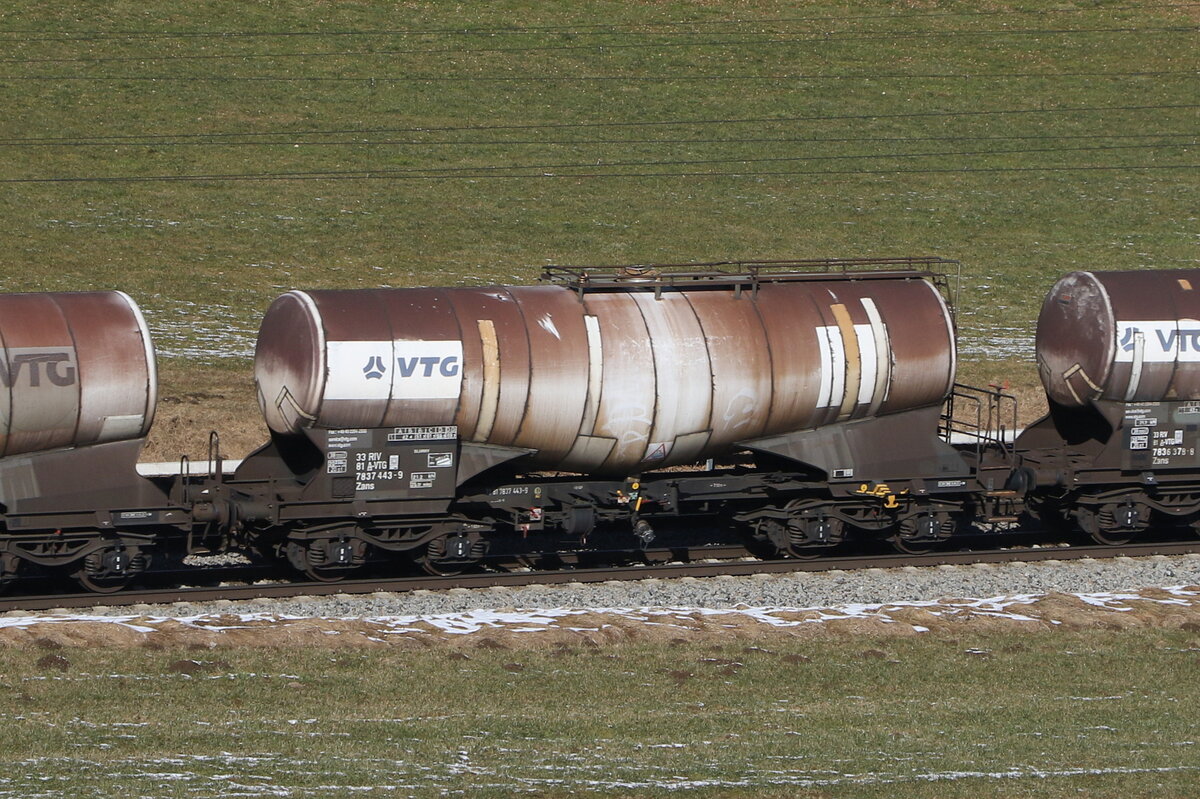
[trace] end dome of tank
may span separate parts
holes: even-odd
[[[152,425],[157,399],[157,374],[153,347],[147,325],[139,307],[126,293],[115,291],[67,293],[32,293],[0,295],[0,380],[5,390],[0,393],[0,455],[6,456],[145,437]]]

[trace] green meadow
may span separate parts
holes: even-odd
[[[868,797],[1186,797],[1196,795],[1199,687],[1196,632],[1159,629],[1147,631],[965,635],[931,634],[902,639],[857,636],[769,641],[760,646],[675,644],[533,650],[217,649],[213,650],[63,649],[0,650],[0,797],[262,797],[525,796]]]
[[[454,285],[535,280],[543,265],[927,255],[961,260],[962,355],[969,378],[989,379],[1020,373],[1040,299],[1057,275],[1073,269],[1141,269],[1195,266],[1198,257],[1200,7],[1193,3],[1110,2],[1024,3],[501,2],[470,4],[355,2],[14,2],[0,10],[0,291],[124,288],[145,307],[169,376],[176,370],[226,366],[230,380],[244,380],[259,316],[274,296],[290,288]]]
[[[1194,268],[1200,258],[1200,4],[1183,2],[508,2],[66,2],[10,0],[0,10],[0,291],[124,289],[144,307],[162,362],[163,401],[150,459],[203,453],[209,427],[224,430],[236,456],[262,438],[250,387],[250,357],[261,312],[287,289],[532,282],[547,264],[608,264],[934,255],[962,262],[959,311],[963,379],[1032,387],[1032,327],[1045,290],[1068,270]],[[439,652],[0,650],[0,796],[223,796],[564,795],[789,797],[1194,796],[1196,782],[1197,639],[1193,631],[799,642],[758,650],[661,645],[591,651],[471,652],[467,661]]]

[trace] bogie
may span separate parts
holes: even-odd
[[[73,576],[83,588],[95,593],[114,593],[127,587],[134,578],[146,571],[149,565],[149,559],[139,548],[127,546],[120,543],[113,543],[88,554],[79,562]]]

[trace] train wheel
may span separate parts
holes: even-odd
[[[828,555],[835,546],[829,545],[820,545],[818,546],[795,548],[789,551],[789,557],[799,560],[815,560]]]
[[[789,545],[785,526],[779,521],[772,519],[761,519],[749,525],[742,527],[742,543],[751,555],[762,560],[774,560],[784,557],[784,548]]]
[[[470,564],[454,563],[442,561],[436,561],[424,556],[417,559],[416,563],[420,567],[422,571],[431,576],[440,576],[445,577],[456,576],[462,574]]]
[[[840,519],[826,515],[818,510],[791,514],[786,524],[787,544],[786,550],[790,556],[800,559],[816,559],[826,554],[844,541],[845,525]]]
[[[1150,508],[1144,504],[1132,502],[1104,504],[1097,509],[1086,506],[1081,506],[1075,510],[1077,522],[1082,530],[1089,534],[1092,539],[1100,544],[1108,546],[1119,546],[1129,543],[1149,527]]]
[[[1124,532],[1112,532],[1096,531],[1088,534],[1096,543],[1107,546],[1119,546],[1127,544],[1136,538],[1136,533]]]
[[[1075,521],[1067,512],[1058,506],[1039,508],[1035,514],[1035,518],[1046,531],[1061,535],[1070,536],[1078,531]]]
[[[330,583],[334,583],[342,581],[348,576],[345,570],[339,570],[339,571],[311,568],[304,571],[305,575],[315,582]]]
[[[340,582],[348,576],[350,570],[346,568],[340,568],[317,566],[309,566],[303,570],[303,574],[315,582],[330,583]]]
[[[18,572],[20,568],[21,560],[15,556],[9,553],[0,554],[0,594],[4,593],[8,586],[16,580],[18,576]]]
[[[819,508],[801,506],[794,502],[784,508],[790,515],[785,519],[765,518],[755,521],[751,527],[743,528],[743,542],[749,552],[756,557],[766,560],[786,557],[804,560],[815,559],[826,555],[842,543],[845,535],[845,528],[842,521]]]
[[[934,550],[939,542],[931,540],[917,540],[904,538],[901,534],[897,533],[887,539],[893,548],[898,552],[902,554],[915,555],[923,555],[928,554]]]
[[[415,563],[426,573],[433,576],[455,576],[478,564],[482,555],[482,542],[474,541],[466,535],[453,534],[438,537],[428,542],[423,554],[415,559]]]
[[[104,577],[92,575],[83,570],[75,572],[73,576],[83,589],[99,594],[110,594],[119,592],[128,586],[132,580],[132,575],[120,577]]]
[[[113,546],[86,555],[80,568],[71,575],[82,587],[91,592],[101,594],[110,594],[118,592],[127,587],[136,576],[145,570],[147,563],[145,556],[135,547]]]
[[[314,581],[328,583],[342,581],[358,566],[364,562],[365,546],[363,542],[351,539],[315,539],[307,541],[289,541],[286,550],[287,557],[292,566]]]
[[[905,554],[918,555],[927,554],[952,535],[955,528],[954,519],[947,513],[934,513],[930,512],[900,520],[894,533],[888,540],[897,551]]]

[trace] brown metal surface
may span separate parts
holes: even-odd
[[[1039,317],[1036,346],[1039,371],[1049,397],[1063,406],[1078,407],[1097,399],[1124,402],[1200,399],[1200,269],[1123,272],[1074,272],[1059,280],[1048,295]]]
[[[0,457],[67,447],[138,438],[147,434],[153,418],[157,391],[154,357],[145,323],[135,303],[122,292],[0,294]]]
[[[563,467],[579,471],[613,469],[619,464],[638,460],[644,456],[654,419],[657,378],[653,363],[653,349],[641,310],[630,296],[622,292],[599,292],[585,296],[583,312],[593,319],[593,332],[588,343],[589,358],[596,349],[600,374],[597,380],[591,382],[589,369],[588,402],[580,427],[580,437]]]
[[[498,287],[474,289],[456,289],[449,292],[450,301],[460,322],[464,363],[474,367],[463,369],[459,411],[454,420],[461,431],[474,430],[479,440],[503,446],[513,446],[525,417],[530,375],[530,354],[526,333],[526,322],[521,310],[508,290]]]
[[[736,442],[759,437],[769,424],[775,394],[772,352],[760,312],[760,304],[732,298],[728,292],[696,291],[686,295],[700,326],[707,348],[706,366],[711,365],[712,387],[710,408],[712,437],[706,443],[711,450],[725,449]],[[786,376],[788,369],[780,369],[779,373]]]
[[[883,344],[877,348],[880,360],[876,373],[877,379],[887,372],[887,378],[876,392],[874,402],[879,402],[878,413],[887,414],[927,405],[931,396],[944,397],[953,383],[956,370],[956,353],[953,327],[949,324],[950,310],[931,283],[920,280],[896,280],[876,284],[857,281],[838,286],[837,293],[842,302],[853,311],[858,322],[859,307],[869,311],[871,304],[875,307],[874,315],[882,324]],[[876,414],[869,408],[862,408],[862,415],[871,416]],[[878,334],[878,322],[870,329]]]
[[[256,377],[269,426],[282,434],[306,428],[456,425],[462,440],[537,450],[533,466],[593,473],[628,474],[720,455],[734,443],[844,421],[939,404],[953,383],[954,349],[952,317],[935,286],[911,272],[867,282],[830,276],[825,280],[762,282],[752,292],[732,283],[684,289],[625,285],[579,291],[556,285],[475,289],[401,289],[341,292],[292,292],[278,299],[264,317],[256,359]]]
[[[509,291],[523,314],[531,364],[522,422],[513,443],[517,447],[537,449],[543,462],[558,464],[570,453],[579,434],[589,391],[589,352],[585,319],[579,302],[571,293],[553,286],[533,286]],[[501,394],[507,388],[501,372]],[[502,371],[505,363],[502,352],[500,362]]]

